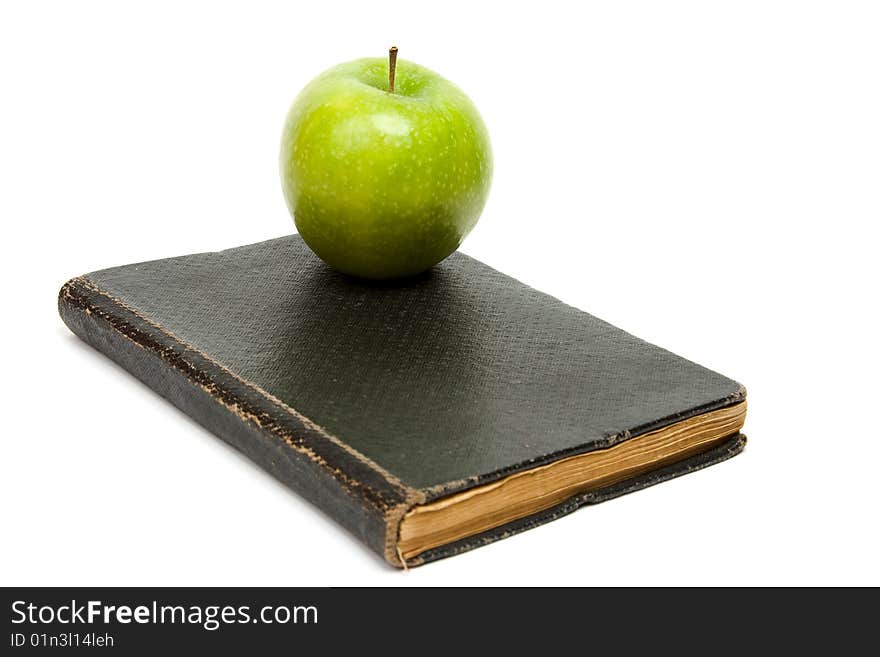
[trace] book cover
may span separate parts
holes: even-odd
[[[59,311],[73,332],[338,521],[394,566],[413,566],[456,554],[541,524],[577,509],[719,462],[740,452],[744,446],[745,388],[730,379],[648,343],[457,252],[427,273],[403,281],[380,283],[354,279],[330,270],[294,235],[244,247],[110,268],[70,280],[59,293]]]

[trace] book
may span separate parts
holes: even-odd
[[[327,268],[295,234],[244,247],[110,268],[71,279],[59,291],[59,313],[73,332],[338,521],[395,567],[411,567],[462,552],[547,522],[572,511],[724,460],[743,450],[746,389],[734,381],[640,339],[458,252],[424,274],[403,281],[375,282],[351,278]]]

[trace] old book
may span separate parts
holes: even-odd
[[[107,269],[72,279],[59,292],[59,310],[73,332],[325,511],[395,566],[411,566],[453,555],[552,520],[583,505],[602,501],[729,458],[744,447],[745,389],[738,383],[650,344],[457,252],[425,275],[401,282],[377,283],[353,279],[330,270],[294,235],[254,245]]]

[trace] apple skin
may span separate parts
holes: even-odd
[[[303,89],[290,108],[283,132],[280,161],[283,192],[301,237],[321,259],[340,272],[378,280],[408,276],[425,271],[455,251],[477,222],[488,195],[492,174],[492,156],[488,131],[474,104],[457,86],[422,66],[401,59],[397,62],[394,94],[388,91],[388,60],[370,57],[338,65],[318,76]]]

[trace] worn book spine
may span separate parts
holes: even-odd
[[[260,466],[334,518],[389,563],[397,567],[413,566],[459,553],[511,535],[567,514],[586,504],[597,503],[730,458],[744,448],[746,438],[738,433],[717,447],[677,463],[605,488],[577,495],[553,507],[508,524],[423,553],[404,562],[397,546],[400,523],[408,509],[437,497],[437,490],[415,490],[286,404],[232,372],[196,348],[184,342],[84,276],[70,280],[60,291],[58,305],[62,319],[76,335],[117,363],[213,433],[243,452]]]
[[[255,388],[195,348],[183,342],[93,284],[86,276],[66,282],[59,295],[59,311],[64,322],[77,336],[116,362],[195,420],[246,455],[293,490],[314,503],[395,566],[403,566],[396,551],[397,527],[407,509],[425,498],[280,401]]]

